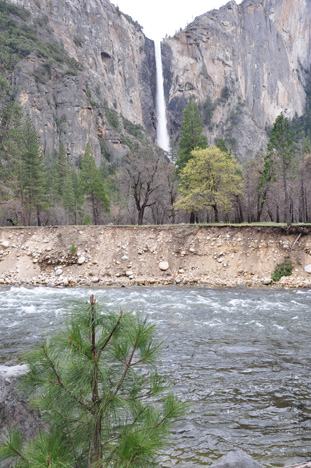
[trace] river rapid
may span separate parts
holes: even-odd
[[[175,427],[172,443],[162,455],[162,467],[190,468],[196,466],[208,466],[216,459],[236,447],[243,449],[266,467],[290,465],[311,458],[311,349],[310,330],[311,308],[311,291],[300,290],[217,289],[182,287],[154,288],[112,288],[91,290],[79,288],[66,289],[33,288],[0,288],[0,373],[14,373],[22,363],[20,356],[22,352],[41,341],[43,336],[58,328],[77,299],[87,301],[92,292],[98,300],[112,310],[133,310],[144,315],[157,324],[157,332],[160,340],[164,342],[158,371],[166,375],[174,384],[176,393],[191,404],[186,418]]]

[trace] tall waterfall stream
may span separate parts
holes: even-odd
[[[164,91],[164,86],[163,73],[161,51],[161,41],[155,41],[155,50],[156,68],[157,74],[156,101],[157,127],[157,143],[159,147],[168,152],[170,151],[170,142],[167,127],[166,109]]]
[[[164,343],[158,371],[167,376],[175,386],[175,392],[190,403],[188,414],[174,429],[173,439],[162,455],[161,467],[189,468],[209,465],[216,459],[234,448],[240,447],[267,467],[289,465],[311,458],[311,342],[310,338],[311,306],[311,290],[264,290],[170,287],[166,288],[111,288],[94,290],[97,300],[114,310],[133,310],[146,316],[152,322],[156,322],[159,339]],[[73,301],[80,299],[87,301],[92,291],[78,288],[67,289],[2,287],[0,291],[1,332],[0,337],[0,373],[14,373],[22,363],[20,356],[23,351],[40,342],[44,336],[59,328],[64,316],[73,306]]]

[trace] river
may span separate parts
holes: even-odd
[[[95,289],[96,299],[113,310],[134,310],[149,317],[150,321],[156,322],[159,337],[164,343],[159,369],[161,373],[167,375],[175,385],[175,392],[191,404],[185,420],[179,422],[174,431],[172,443],[162,456],[162,467],[190,468],[196,466],[208,466],[217,458],[235,447],[241,448],[267,467],[288,465],[311,458],[311,351],[310,329],[311,309],[311,290],[210,289],[206,288],[170,287],[158,288]],[[0,338],[0,372],[21,363],[20,353],[41,340],[44,335],[58,328],[64,316],[78,299],[87,301],[92,291],[87,289],[17,288],[0,288],[1,333]]]

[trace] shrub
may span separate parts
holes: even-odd
[[[284,261],[276,265],[274,271],[271,276],[271,279],[276,282],[280,280],[283,276],[289,276],[292,274],[293,266],[292,262],[289,258],[285,258]]]
[[[75,254],[77,253],[77,248],[74,243],[73,243],[70,248],[70,254],[74,255]]]
[[[117,112],[113,109],[109,108],[107,101],[104,102],[105,113],[108,123],[116,130],[120,129],[119,128],[119,117]]]
[[[10,459],[10,466],[29,468],[64,467],[122,467],[141,468],[155,466],[157,452],[166,442],[173,421],[184,413],[185,405],[168,392],[166,382],[156,372],[159,347],[154,335],[154,325],[149,325],[147,321],[132,313],[116,314],[99,307],[92,294],[89,303],[74,310],[66,328],[55,336],[48,337],[45,344],[29,353],[27,357],[29,372],[24,379],[24,387],[28,395],[49,424],[48,430],[24,445],[16,429],[6,434],[0,444],[0,459]]]
[[[38,36],[37,28],[42,27],[46,28],[46,23],[48,20],[48,16],[44,15],[36,20],[36,25],[30,25],[24,22],[28,19],[30,14],[26,9],[0,2],[0,64],[4,64],[6,68],[12,70],[19,61],[34,51],[40,57],[49,59],[59,64],[66,65],[68,69],[76,73],[82,68],[81,64],[67,54],[62,44],[42,41]],[[17,22],[16,18],[20,19]]]

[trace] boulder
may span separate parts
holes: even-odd
[[[83,265],[81,264],[85,263],[86,259],[84,256],[80,256],[82,257],[79,257],[77,262],[78,264],[79,265]]]
[[[304,267],[304,268],[307,273],[311,273],[311,264],[309,264]]]
[[[169,263],[165,261],[163,261],[159,263],[159,267],[161,271],[167,271],[169,268]]]
[[[261,465],[250,457],[247,453],[239,449],[235,449],[222,457],[213,464],[210,468],[262,468],[262,465]]]
[[[36,435],[37,431],[45,425],[40,419],[39,414],[28,406],[27,402],[21,393],[17,389],[20,383],[20,379],[16,377],[8,377],[1,373],[0,374],[0,435],[6,428],[8,429],[13,426],[17,426],[23,436],[27,439]]]

